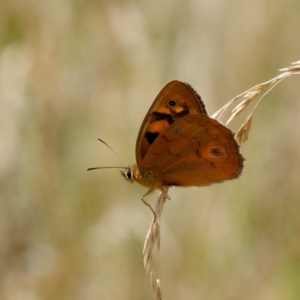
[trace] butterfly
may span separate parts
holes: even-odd
[[[155,190],[159,190],[169,199],[167,193],[169,186],[179,186],[184,187],[195,186],[200,187],[236,178],[241,174],[245,160],[240,152],[239,146],[234,137],[234,132],[213,118],[209,117],[204,104],[197,92],[188,84],[180,81],[175,80],[168,83],[157,96],[145,117],[138,134],[136,145],[136,164],[121,170],[121,174],[130,182],[136,182],[149,189],[142,198],[145,204],[144,198]]]

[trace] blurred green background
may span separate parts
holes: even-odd
[[[135,161],[135,140],[142,121],[150,105],[162,87],[173,78],[188,82],[199,92],[211,114],[239,93],[276,75],[277,70],[300,58],[300,1],[291,0],[201,1],[192,0],[136,1],[115,1],[1,0],[0,5],[0,182],[0,300],[74,299],[115,299],[153,299],[150,283],[142,265],[142,245],[153,215],[139,199],[146,191],[142,186],[127,184],[116,170],[86,172],[87,167],[124,165],[112,152],[96,139],[101,138],[107,142],[131,164]],[[237,180],[204,188],[176,188],[169,192],[172,199],[166,203],[163,214],[161,250],[155,257],[157,275],[161,279],[164,299],[215,299],[298,300],[300,295],[300,186],[299,182],[300,124],[300,78],[295,76],[282,82],[264,99],[254,117],[249,141],[241,147],[247,163],[243,175]],[[231,124],[235,131],[245,118],[246,114]],[[147,200],[154,203],[156,193]]]

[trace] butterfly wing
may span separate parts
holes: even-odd
[[[182,117],[172,124],[161,133],[150,147],[143,160],[140,168],[141,172],[152,172],[164,186],[203,186],[222,181],[236,178],[242,173],[244,159],[239,151],[239,147],[231,130],[220,123],[204,114],[195,114]]]
[[[191,114],[201,114],[208,115],[204,104],[197,92],[188,84],[175,80],[170,82],[163,88],[154,101],[147,114],[141,126],[138,136],[136,146],[136,157],[137,165],[140,166],[148,150],[162,131],[184,116]]]

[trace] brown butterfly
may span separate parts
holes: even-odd
[[[153,191],[157,189],[165,193],[165,197],[169,199],[167,192],[169,186],[205,186],[231,179],[237,178],[242,172],[244,159],[239,150],[239,146],[234,137],[234,133],[228,128],[216,120],[209,117],[204,104],[197,92],[188,84],[175,80],[168,83],[157,96],[145,117],[139,132],[136,144],[136,159],[137,163],[121,172],[126,179],[131,182],[135,181],[149,189],[142,199]]]

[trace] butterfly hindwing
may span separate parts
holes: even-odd
[[[151,146],[148,151],[142,163],[142,169],[151,169],[158,177],[162,184],[168,186],[172,185],[187,186],[204,186],[213,183],[235,178],[241,174],[244,159],[239,152],[239,147],[235,139],[232,131],[217,121],[203,114],[196,114],[194,115],[187,115],[179,119],[162,132]]]

